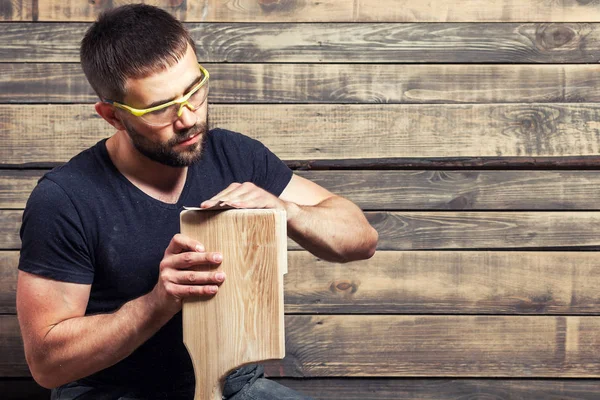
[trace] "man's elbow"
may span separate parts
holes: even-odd
[[[26,351],[26,360],[32,376],[36,383],[45,388],[52,389],[69,382],[63,382],[59,380],[60,376],[57,370],[48,365],[47,352],[38,350],[35,353],[31,351]]]
[[[374,228],[369,225],[364,234],[357,236],[361,238],[360,242],[355,244],[350,248],[348,248],[342,253],[337,261],[344,263],[368,259],[374,256],[377,247],[378,239],[378,232]]]
[[[378,241],[378,233],[373,227],[369,226],[368,233],[366,234],[365,243],[362,254],[360,259],[368,259],[374,256],[377,247]]]

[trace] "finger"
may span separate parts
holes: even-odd
[[[280,199],[270,193],[259,188],[257,189],[243,194],[236,198],[232,198],[226,201],[227,204],[237,208],[283,208],[283,204]]]
[[[164,269],[168,268],[173,269],[188,269],[192,267],[203,265],[214,266],[219,265],[222,261],[222,254],[217,252],[188,252],[190,251],[178,254],[175,254],[165,258],[161,263],[161,268]]]
[[[236,190],[242,186],[242,184],[236,182],[231,184],[226,188],[208,200],[202,203],[200,207],[204,206],[205,203],[210,202],[219,202],[217,201],[232,192]]]
[[[240,186],[236,189],[225,194],[219,197],[219,199],[222,203],[226,203],[237,202],[242,198],[256,198],[262,195],[265,191],[261,188],[257,186],[250,182],[245,182]]]
[[[219,287],[216,285],[180,285],[172,283],[165,287],[170,294],[179,298],[200,297],[204,297],[211,296],[215,295],[218,291]]]
[[[182,234],[176,234],[171,240],[166,250],[165,251],[165,255],[170,254],[178,254],[184,252],[204,252],[205,250],[203,244],[198,241],[191,238]]]
[[[207,271],[182,271],[180,270],[171,276],[170,281],[176,284],[183,285],[219,285],[223,283],[226,277],[224,271],[205,272]]]

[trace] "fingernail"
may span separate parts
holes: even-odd
[[[198,252],[204,252],[205,250],[204,246],[200,244],[198,244],[197,246],[196,244],[195,250]]]
[[[217,272],[215,276],[215,278],[219,281],[223,281],[225,278],[225,274],[222,272]]]
[[[220,254],[214,254],[213,256],[213,260],[216,262],[221,262],[222,260],[222,255]]]
[[[217,287],[211,286],[211,288],[210,286],[208,290],[210,293],[214,293],[213,294],[217,292]]]

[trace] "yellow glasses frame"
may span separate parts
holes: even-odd
[[[202,65],[198,64],[198,66],[203,75],[203,79],[185,95],[178,99],[176,99],[160,105],[145,109],[138,109],[110,100],[103,100],[103,102],[110,104],[116,107],[127,111],[135,116],[140,117],[148,113],[160,110],[179,103],[180,107],[176,116],[181,117],[184,106],[188,106],[192,111],[195,111],[195,107],[188,102],[189,98],[207,83],[209,79],[209,73]],[[154,123],[149,125],[155,125]]]

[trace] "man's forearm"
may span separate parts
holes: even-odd
[[[107,314],[99,314],[67,319],[49,328],[41,342],[36,344],[36,350],[27,358],[35,379],[43,386],[51,388],[85,377],[113,365],[126,357],[155,333],[172,317],[168,314],[162,313],[154,306],[152,292],[146,295],[126,303],[117,311]]]
[[[314,206],[305,206],[288,203],[288,235],[295,241],[313,254],[327,261],[344,262],[369,258],[374,254],[379,234],[371,226],[360,209],[350,201],[338,196],[333,196]]]

